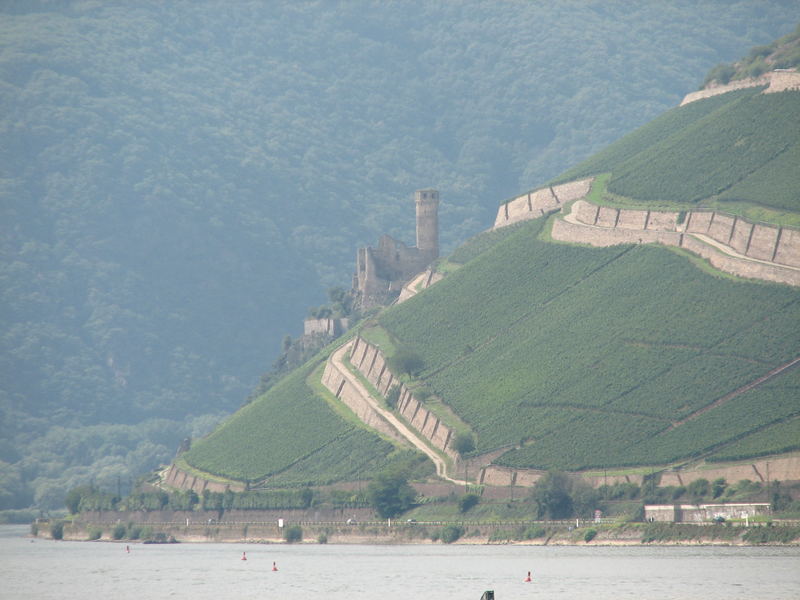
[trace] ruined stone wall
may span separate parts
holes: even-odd
[[[326,335],[335,337],[340,335],[349,328],[349,320],[346,318],[308,318],[304,320],[304,335],[308,336],[313,335]]]
[[[768,85],[763,93],[772,93],[790,90],[800,90],[800,73],[795,70],[780,69],[765,74],[756,78],[750,78],[734,81],[728,83],[689,93],[683,99],[679,106],[739,89]]]
[[[434,446],[455,460],[459,456],[451,446],[454,432],[414,397],[412,391],[396,378],[391,372],[382,353],[378,348],[370,344],[359,336],[353,343],[350,360],[355,367],[384,397],[394,385],[399,385],[399,396],[396,408],[400,415]]]
[[[537,218],[543,215],[560,209],[562,205],[584,196],[589,192],[593,178],[588,178],[559,185],[539,189],[519,196],[505,203],[499,207],[494,225],[495,229],[521,221]]]

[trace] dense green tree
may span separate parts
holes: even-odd
[[[564,519],[573,516],[573,501],[570,494],[572,490],[572,481],[564,472],[550,471],[537,481],[532,490],[531,497],[537,508],[537,518],[556,519]]]
[[[416,493],[403,475],[395,473],[384,473],[377,477],[368,484],[367,491],[367,500],[382,518],[392,518],[408,510],[413,504]]]

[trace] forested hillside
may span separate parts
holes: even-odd
[[[539,184],[676,103],[712,66],[788,32],[800,16],[796,3],[759,1],[650,4],[634,7],[625,2],[545,3],[221,2],[43,2],[19,0],[0,5],[0,184],[2,343],[0,350],[0,506],[59,505],[65,488],[91,478],[110,487],[170,458],[180,437],[204,433],[218,415],[238,407],[277,352],[281,335],[298,332],[306,307],[321,302],[326,287],[348,282],[355,248],[386,232],[411,242],[413,189],[436,186],[442,193],[442,239],[447,249],[488,224],[498,199]]]

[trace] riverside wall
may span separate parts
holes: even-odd
[[[522,221],[537,218],[545,214],[561,209],[562,205],[584,196],[588,193],[594,178],[588,178],[554,186],[551,186],[523,194],[501,205],[498,210],[493,228],[496,229]]]
[[[435,447],[442,451],[454,460],[458,460],[458,454],[451,446],[454,435],[453,430],[415,398],[412,391],[392,374],[381,351],[361,337],[357,337],[352,346],[350,359],[354,367],[385,397],[394,385],[399,386],[399,396],[396,407],[399,414]]]
[[[739,276],[800,286],[800,231],[789,228],[749,222],[742,218],[714,211],[693,211],[683,214],[673,211],[657,211],[622,209],[594,205],[584,200],[578,200],[573,205],[569,220],[559,219],[553,222],[552,237],[556,240],[591,244],[598,247],[630,243],[657,243],[684,248],[706,259],[717,269]],[[732,250],[733,254],[729,254],[702,239],[702,235]]]

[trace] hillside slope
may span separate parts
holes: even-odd
[[[735,58],[743,45],[763,44],[788,31],[800,8],[779,0],[648,3],[632,8],[628,2],[364,2],[181,0],[114,3],[7,0],[0,4],[0,205],[0,302],[0,469],[0,506],[60,506],[66,488],[91,481],[112,490],[170,458],[182,437],[203,435],[221,416],[236,409],[278,352],[281,336],[298,333],[307,307],[321,303],[326,287],[348,283],[355,249],[386,232],[409,241],[413,225],[408,199],[415,188],[431,186],[442,191],[441,240],[446,249],[484,227],[496,199],[544,181],[678,101],[714,63]]]
[[[580,470],[634,467],[655,469],[702,459],[714,463],[800,450],[800,292],[797,287],[727,277],[682,250],[639,243],[596,248],[554,242],[548,235],[550,219],[532,211],[530,220],[479,235],[442,263],[446,278],[402,303],[385,310],[360,331],[388,357],[415,357],[413,375],[394,374],[448,427],[475,437],[474,456],[485,455],[497,466],[520,470]],[[618,172],[640,175],[655,190],[706,185],[692,161],[673,161],[675,154],[664,150],[681,143],[692,156],[693,147],[706,143],[706,165],[713,170],[718,164],[716,185],[726,189],[769,165],[777,180],[794,192],[796,174],[774,149],[795,144],[800,91],[763,96],[757,88],[701,100],[671,111],[571,171],[564,180],[605,170],[612,174],[604,180],[627,185]],[[781,187],[765,188],[759,203],[785,219],[796,218],[798,205],[782,203]],[[730,169],[730,139],[746,139],[750,145],[735,169]],[[652,198],[605,193],[600,201],[649,204]],[[672,205],[691,206],[691,193]]]

